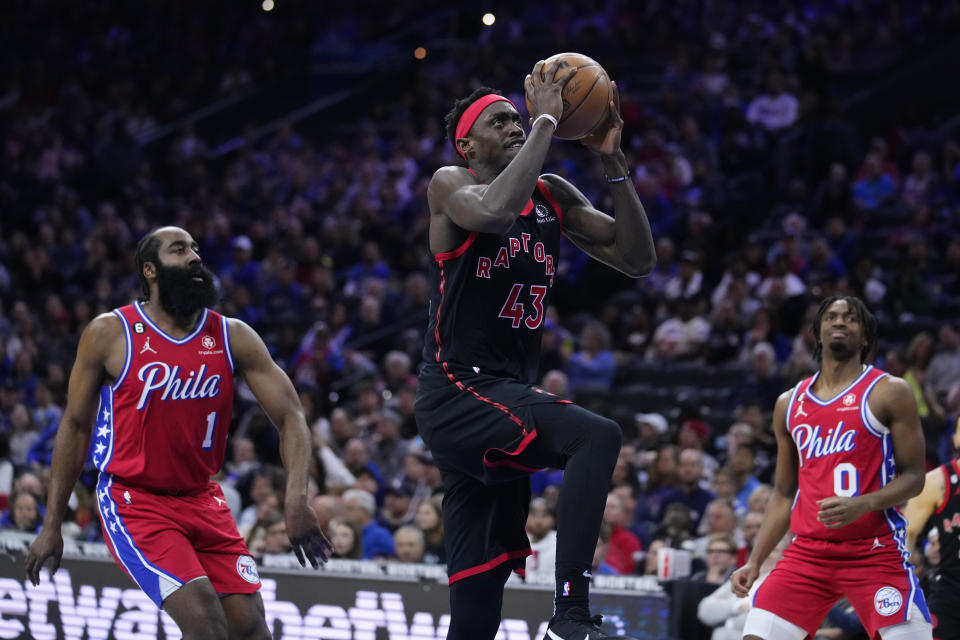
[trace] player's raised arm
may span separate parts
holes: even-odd
[[[759,575],[759,568],[767,557],[788,531],[790,524],[791,511],[798,486],[798,457],[795,443],[787,430],[786,416],[791,390],[780,395],[775,406],[773,420],[773,427],[777,441],[777,457],[774,487],[764,512],[765,518],[757,535],[754,547],[746,564],[735,572],[731,577],[731,588],[738,597],[745,597]]]
[[[287,472],[287,481],[284,510],[287,530],[294,551],[302,566],[306,566],[305,558],[317,569],[319,560],[326,561],[333,549],[322,532],[316,515],[307,502],[307,488],[310,460],[311,442],[302,407],[293,385],[289,378],[271,358],[263,341],[255,331],[239,319],[229,319],[229,326],[231,347],[237,370],[244,378],[266,414],[278,430],[280,437],[280,453]]]
[[[123,331],[120,320],[113,314],[104,314],[94,319],[81,334],[76,358],[70,374],[66,406],[56,435],[52,457],[50,485],[47,508],[42,529],[30,548],[25,563],[26,577],[36,586],[39,581],[39,571],[48,558],[53,558],[52,573],[57,571],[63,549],[61,528],[64,511],[81,472],[88,453],[92,427],[98,404],[98,391],[104,381],[106,361],[111,347],[118,342],[123,343]]]
[[[529,138],[525,137],[519,113],[510,102],[501,96],[490,94],[477,98],[458,118],[454,143],[458,152],[467,160],[474,175],[462,167],[443,167],[435,173],[428,188],[428,198],[431,214],[449,217],[457,226],[470,231],[501,233],[507,231],[522,211],[536,184],[557,122],[562,113],[561,90],[576,71],[575,67],[560,67],[559,61],[546,70],[540,60],[525,81],[525,90],[531,106],[532,127]]]
[[[605,126],[582,140],[583,144],[601,159],[614,202],[615,218],[596,209],[578,189],[560,176],[550,174],[542,176],[564,212],[564,235],[590,256],[632,277],[639,277],[649,274],[656,264],[656,251],[648,219],[635,189],[625,157],[620,147],[623,120],[620,115],[619,91],[613,82],[613,99],[610,104],[609,119]]]

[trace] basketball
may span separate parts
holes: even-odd
[[[606,120],[610,102],[613,96],[611,83],[608,75],[599,63],[587,56],[579,53],[566,52],[556,54],[546,59],[543,71],[550,69],[556,61],[560,60],[562,66],[574,66],[578,69],[562,89],[563,111],[554,136],[562,139],[577,140],[585,137]],[[529,112],[531,106],[528,100],[527,107]]]

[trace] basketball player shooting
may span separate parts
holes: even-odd
[[[598,156],[609,178],[616,219],[596,209],[572,184],[557,175],[539,175],[563,106],[561,90],[577,68],[555,64],[546,69],[541,60],[524,81],[532,125],[528,138],[515,105],[492,89],[482,88],[457,102],[447,117],[447,135],[469,166],[447,166],[437,170],[428,187],[430,249],[433,254],[431,316],[426,333],[416,410],[417,426],[442,470],[445,494],[443,508],[451,607],[449,640],[493,640],[500,623],[504,584],[511,570],[522,572],[531,547],[524,529],[531,496],[529,474],[543,467],[566,469],[558,503],[555,610],[546,635],[553,640],[600,640],[599,617],[589,615],[590,571],[611,476],[623,438],[618,424],[534,387],[538,370],[542,327],[554,280],[561,233],[596,259],[634,278],[647,274],[655,264],[654,246],[646,215],[635,191],[620,144],[622,123],[616,91],[604,126],[581,142]]]
[[[83,332],[69,382],[67,404],[55,441],[48,506],[42,530],[30,548],[26,561],[26,577],[37,586],[44,561],[52,559],[52,572],[57,571],[63,550],[62,517],[89,451],[100,472],[95,494],[104,538],[116,561],[147,595],[176,622],[185,638],[269,638],[256,565],[237,529],[219,485],[209,480],[223,462],[233,405],[235,376],[242,376],[279,432],[281,457],[288,473],[284,509],[288,536],[300,562],[317,567],[332,551],[306,498],[311,443],[300,402],[288,377],[272,360],[261,338],[246,324],[211,311],[217,296],[212,274],[202,265],[196,243],[185,229],[164,227],[147,234],[137,246],[136,260],[143,297],[138,302],[96,317]]]
[[[905,518],[897,507],[922,491],[924,480],[924,441],[913,393],[906,382],[865,363],[876,345],[876,321],[858,297],[831,297],[822,302],[814,322],[815,355],[821,362],[820,370],[780,396],[774,410],[773,426],[778,446],[774,491],[767,504],[764,521],[748,562],[731,577],[731,588],[738,597],[747,597],[758,576],[759,567],[789,528],[795,535],[781,560],[757,590],[742,633],[746,640],[800,640],[814,636],[833,603],[846,595],[872,640],[920,640],[932,638],[929,611],[908,557]]]

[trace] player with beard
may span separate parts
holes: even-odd
[[[775,405],[773,426],[778,445],[774,491],[767,504],[765,517],[747,564],[731,576],[731,588],[738,597],[747,597],[765,559],[788,529],[796,535],[777,566],[756,591],[743,631],[746,640],[799,640],[814,636],[828,611],[842,597],[848,597],[871,640],[919,640],[932,638],[929,611],[910,562],[906,541],[906,521],[898,506],[922,491],[924,480],[924,440],[913,394],[906,382],[865,363],[876,346],[876,320],[857,297],[830,297],[821,304],[812,327],[820,370],[780,396]]]
[[[43,563],[51,557],[55,573],[63,551],[62,516],[89,451],[100,472],[96,495],[104,537],[119,566],[177,623],[185,638],[269,638],[256,565],[238,532],[221,489],[209,478],[222,467],[232,410],[235,377],[242,375],[280,434],[280,454],[287,471],[285,510],[286,531],[301,565],[318,566],[332,551],[307,500],[310,438],[298,397],[289,379],[272,360],[261,338],[248,325],[210,310],[218,298],[212,275],[202,264],[196,243],[184,229],[165,226],[146,235],[137,246],[136,261],[142,294],[140,301],[96,317],[83,332],[69,382],[67,404],[54,445],[48,506],[41,533],[32,544],[26,560],[26,577],[37,586]]]

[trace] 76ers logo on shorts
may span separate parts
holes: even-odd
[[[901,609],[903,602],[902,596],[899,590],[889,585],[878,590],[875,595],[874,600],[875,609],[881,616],[888,616],[892,615]]]
[[[252,584],[256,584],[260,582],[258,571],[254,560],[251,556],[243,555],[237,559],[236,567],[239,574],[243,579]]]

